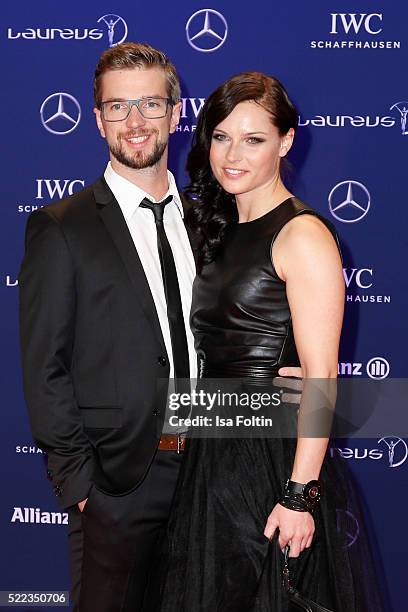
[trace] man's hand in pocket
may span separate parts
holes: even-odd
[[[79,502],[78,503],[78,507],[81,513],[82,513],[88,500],[88,498],[87,498]]]

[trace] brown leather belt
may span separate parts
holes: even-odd
[[[185,448],[185,444],[186,438],[185,434],[162,434],[162,435],[159,441],[159,447],[158,445],[159,450],[166,450],[175,451],[178,453],[184,452]]]

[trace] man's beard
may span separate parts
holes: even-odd
[[[116,159],[120,163],[130,168],[138,170],[155,166],[161,159],[167,147],[167,143],[156,139],[153,149],[150,153],[146,154],[141,151],[136,151],[133,153],[127,152],[122,145],[122,139],[136,137],[154,133],[158,134],[158,130],[154,132],[149,132],[129,133],[124,136],[119,136],[116,144],[109,145],[110,152]]]

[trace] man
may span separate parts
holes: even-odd
[[[183,205],[173,177],[167,168],[169,134],[174,132],[181,116],[180,87],[175,68],[163,53],[145,44],[125,43],[105,51],[96,67],[94,85],[96,123],[109,148],[110,160],[103,177],[81,192],[32,214],[27,224],[26,251],[19,278],[21,297],[20,310],[24,384],[34,439],[48,454],[48,475],[63,508],[69,508],[73,603],[83,612],[149,609],[148,586],[159,536],[165,527],[182,457],[183,439],[163,432],[165,401],[160,379],[196,377],[196,358],[188,323],[195,264],[183,218]]]
[[[183,219],[183,207],[172,175],[167,171],[168,139],[178,124],[181,108],[179,83],[175,69],[164,54],[146,45],[129,43],[109,49],[102,55],[95,72],[95,112],[97,124],[110,149],[110,161],[103,177],[87,189],[32,215],[28,221],[25,256],[20,273],[21,307],[21,336],[25,390],[35,440],[48,454],[48,473],[62,506],[70,509],[74,596],[77,602],[81,575],[80,611],[141,609],[155,543],[168,514],[181,459],[176,440],[166,435],[160,441],[165,405],[157,380],[174,376],[173,350],[154,214],[140,205],[146,197],[155,202],[173,196],[164,211],[164,225],[176,266],[182,310],[182,326],[187,338],[189,375],[195,376],[196,360],[188,320],[195,265]],[[83,552],[80,538],[83,529]]]

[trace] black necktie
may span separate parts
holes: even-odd
[[[169,324],[173,356],[174,370],[176,389],[184,389],[185,385],[177,384],[177,379],[189,379],[190,375],[188,348],[181,299],[179,286],[175,264],[172,251],[164,228],[163,220],[165,207],[174,197],[170,195],[161,202],[154,203],[145,197],[139,206],[152,210],[154,216],[157,233],[157,242],[167,306],[167,312]]]

